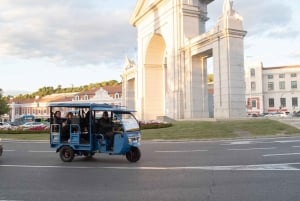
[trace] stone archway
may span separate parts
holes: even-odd
[[[164,60],[166,48],[165,42],[162,36],[158,34],[154,34],[150,40],[147,48],[145,54],[144,75],[144,108],[143,106],[144,112],[144,119],[154,119],[158,116],[164,116],[165,101],[164,94],[165,96],[165,91]]]
[[[195,1],[187,0],[176,1],[170,0],[138,0],[130,21],[133,26],[137,27],[138,35],[137,41],[138,45],[138,61],[134,71],[134,104],[138,118],[146,120],[159,119],[187,119],[206,118],[210,117],[209,107],[212,106],[214,118],[229,118],[242,117],[246,115],[245,101],[244,58],[243,39],[246,33],[243,29],[243,19],[234,9],[230,0],[224,0],[223,12],[216,25],[209,31],[205,31],[205,24],[208,19],[207,14],[207,5],[214,0],[199,0]],[[206,61],[207,56],[213,58],[214,79],[213,88],[213,102],[209,104]],[[132,70],[125,70],[123,83],[128,83]],[[129,97],[124,102],[129,105]],[[122,94],[129,94],[124,90]],[[126,89],[133,88],[128,85]]]

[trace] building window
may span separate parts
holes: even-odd
[[[87,95],[85,95],[84,98],[84,100],[89,100],[89,96]]]
[[[255,70],[256,69],[252,68],[250,70],[251,77],[255,77]]]
[[[274,98],[269,98],[269,107],[274,107]]]
[[[114,97],[115,99],[119,99],[120,98],[120,94],[119,93],[115,93]]]
[[[252,107],[252,108],[256,108],[256,104],[257,106],[256,101],[257,100],[253,100],[251,101]]]
[[[256,90],[256,83],[255,82],[251,82],[251,90]]]
[[[291,89],[297,89],[297,81],[291,81]]]
[[[279,78],[285,78],[285,74],[279,74]]]
[[[279,84],[279,89],[285,89],[285,81],[280,81]]]
[[[282,107],[286,107],[286,98],[280,98],[280,105],[281,109]]]
[[[76,95],[74,98],[75,101],[79,101],[80,99],[79,95]]]
[[[271,74],[269,74],[267,75],[268,79],[273,79],[273,75]]]
[[[293,107],[297,107],[298,105],[298,98],[296,97],[292,97],[292,105]]]
[[[268,82],[268,89],[269,91],[274,90],[274,86],[273,82]]]
[[[295,73],[291,73],[291,77],[297,77],[297,74]]]

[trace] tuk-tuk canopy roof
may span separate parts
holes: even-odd
[[[51,103],[50,102],[49,107],[61,107],[78,108],[88,108],[93,111],[113,111],[118,112],[116,111],[123,112],[135,112],[135,110],[133,110],[127,109],[123,107],[106,104],[88,103],[69,103],[63,102],[65,103]]]

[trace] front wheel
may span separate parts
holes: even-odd
[[[59,152],[61,160],[65,162],[71,162],[74,158],[74,150],[69,146],[63,146],[60,150]]]
[[[140,159],[141,155],[141,154],[140,150],[136,147],[131,147],[130,151],[126,153],[126,159],[130,162],[136,162]]]

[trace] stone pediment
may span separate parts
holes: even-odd
[[[134,10],[131,16],[130,20],[130,24],[134,26],[136,26],[136,25],[138,22],[140,20],[150,12],[160,3],[165,0],[138,0],[138,1]]]
[[[95,92],[95,95],[92,100],[109,100],[113,99],[108,93],[108,92],[101,87],[98,91]]]

